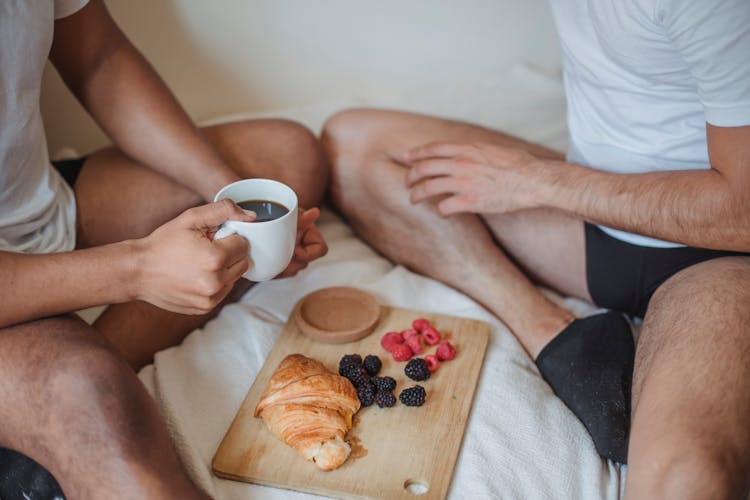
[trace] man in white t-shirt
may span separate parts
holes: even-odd
[[[510,328],[554,390],[586,426],[600,455],[629,465],[626,489],[631,498],[745,497],[750,486],[750,393],[743,385],[750,377],[750,130],[750,1],[740,0],[598,2],[593,0],[554,0],[551,5],[562,43],[570,141],[568,156],[492,130],[425,116],[381,110],[347,110],[330,118],[324,129],[323,143],[333,163],[333,200],[361,235],[388,257],[467,293],[497,315]],[[578,319],[544,297],[531,280],[614,311]],[[636,357],[630,328],[619,312],[644,319]]]
[[[132,369],[147,364],[157,350],[174,344],[251,285],[240,277],[247,268],[247,241],[236,235],[213,242],[212,234],[225,219],[252,221],[254,216],[230,202],[209,203],[220,187],[245,177],[271,177],[287,183],[297,191],[301,206],[312,207],[321,202],[329,173],[315,137],[300,125],[280,120],[232,123],[198,131],[158,76],[112,21],[102,0],[2,0],[0,8],[0,312],[0,498],[50,498],[61,493],[49,476],[28,477],[7,465],[30,463],[24,454],[48,468],[69,498],[204,498],[182,470],[159,412]],[[110,137],[115,147],[52,167],[49,160],[39,107],[41,74],[48,56],[76,97]],[[295,255],[284,275],[292,275],[326,252],[326,245],[314,225],[319,210],[301,210]],[[91,327],[69,312],[99,304],[113,304]]]

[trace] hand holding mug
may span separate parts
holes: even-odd
[[[308,263],[325,255],[328,249],[327,245],[323,237],[315,225],[320,213],[319,208],[314,208],[306,210],[301,209],[298,219],[296,241],[293,257],[286,269],[278,277],[288,277],[293,276],[307,267]]]
[[[201,314],[209,312],[224,299],[236,282],[248,269],[248,241],[240,236],[231,236],[216,242],[210,236],[227,220],[248,223],[254,220],[254,216],[246,212],[230,201],[224,201],[190,209],[171,221],[161,226],[148,236],[134,242],[137,266],[137,277],[132,295],[137,299],[146,301],[164,309],[185,314]]]

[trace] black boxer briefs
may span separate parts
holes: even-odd
[[[77,158],[60,160],[51,162],[53,167],[58,171],[69,186],[73,189],[73,187],[87,158],[87,156]]]
[[[716,250],[688,247],[674,247],[668,248],[641,246],[623,241],[611,236],[594,224],[585,223],[586,264],[587,282],[590,295],[596,305],[642,318],[645,314],[650,298],[659,286],[669,278],[683,269],[704,261],[727,256],[750,256],[748,253]]]

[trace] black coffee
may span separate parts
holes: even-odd
[[[256,222],[263,222],[277,219],[283,216],[289,212],[288,208],[277,202],[266,200],[245,200],[247,201],[238,202],[237,205],[246,210],[250,210],[256,213]]]

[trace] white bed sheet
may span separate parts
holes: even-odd
[[[357,286],[375,294],[382,303],[486,320],[494,326],[449,496],[453,498],[544,499],[615,499],[621,496],[625,470],[599,458],[585,429],[552,392],[508,329],[473,300],[433,280],[415,274],[382,258],[354,235],[344,221],[329,210],[324,211],[319,225],[330,246],[329,254],[295,277],[256,285],[239,303],[227,306],[218,317],[187,337],[182,345],[158,353],[153,363],[138,374],[158,403],[168,423],[180,455],[194,480],[216,499],[295,499],[313,496],[216,478],[209,465],[218,445],[297,300],[314,289],[337,285]],[[280,116],[296,119],[318,131],[326,116],[349,105],[376,105],[430,113],[470,121],[506,131],[560,149],[565,149],[564,99],[559,79],[520,66],[494,82],[468,83],[460,89],[420,90],[379,99],[352,97],[295,109],[272,111],[258,116]],[[583,302],[556,297],[579,315],[592,310]]]

